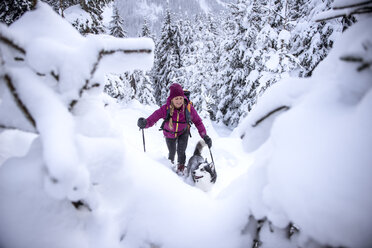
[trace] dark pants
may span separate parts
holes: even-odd
[[[175,155],[177,149],[178,164],[186,165],[185,164],[186,158],[186,156],[185,152],[187,147],[189,134],[188,130],[176,138],[166,138],[166,142],[169,152],[169,154],[168,159],[172,161],[173,163]]]

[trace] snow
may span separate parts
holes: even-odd
[[[284,44],[288,44],[288,43],[290,39],[290,32],[284,29],[279,33],[278,38],[280,42],[281,40]]]
[[[102,85],[88,89],[83,88],[86,83],[90,86],[101,81],[105,73],[115,73],[121,70],[150,69],[153,62],[154,43],[148,39],[118,39],[102,35],[83,37],[46,5],[39,2],[36,10],[27,13],[10,27],[1,26],[1,32],[26,49],[25,62],[14,62],[11,57],[15,52],[4,44],[0,44],[1,54],[5,54],[1,73],[9,76],[19,96],[36,122],[36,132],[17,109],[9,90],[4,83],[0,84],[0,125],[16,128],[0,132],[0,246],[17,248],[72,247],[124,247],[203,248],[252,247],[259,220],[262,225],[260,237],[264,247],[320,247],[325,246],[370,247],[372,243],[370,232],[372,228],[372,191],[372,153],[371,112],[372,102],[371,69],[357,71],[358,64],[342,61],[340,57],[351,54],[370,59],[370,47],[372,34],[371,19],[366,19],[349,28],[335,44],[329,56],[320,63],[310,79],[286,78],[268,89],[245,120],[233,131],[205,120],[207,131],[213,142],[212,152],[218,175],[216,183],[210,192],[203,192],[174,173],[167,159],[167,149],[162,133],[158,131],[159,124],[141,133],[136,125],[138,117],[146,117],[159,107],[152,105],[143,105],[134,100],[124,105],[119,105],[102,93]],[[189,158],[200,138],[193,127],[186,154]],[[100,51],[139,50],[151,50],[145,54],[115,52],[97,60]],[[286,227],[292,222],[299,226],[300,232],[290,239],[286,238]],[[81,201],[84,205],[77,210],[71,202]],[[282,106],[286,107],[263,119],[269,112]],[[210,160],[210,153],[206,148],[202,155]],[[51,71],[60,76],[58,80],[51,76]],[[142,151],[144,137],[147,151]],[[78,101],[71,107],[71,100]],[[98,69],[92,73],[95,64]]]
[[[332,7],[337,7],[352,6],[358,4],[365,3],[368,1],[360,0],[335,0],[332,5]]]
[[[362,0],[337,0],[332,3],[332,9],[328,11],[326,11],[322,13],[317,14],[314,18],[314,20],[321,20],[335,17],[336,15],[337,17],[344,16],[349,16],[354,12],[360,12],[362,6],[366,9],[370,8],[371,6],[371,2]],[[359,20],[359,18],[363,18],[362,15],[357,17]]]
[[[211,10],[208,5],[208,3],[204,0],[199,0],[199,3],[200,7],[204,12],[205,13],[207,14],[211,12]]]
[[[243,141],[247,150],[251,151],[259,147],[254,167],[265,172],[266,185],[261,185],[262,201],[268,210],[265,214],[277,226],[286,226],[290,220],[299,225],[303,232],[325,244],[344,245],[351,247],[367,247],[372,243],[368,233],[372,226],[371,215],[372,200],[368,196],[372,188],[371,178],[372,172],[370,165],[372,158],[370,151],[372,136],[368,130],[372,123],[372,113],[366,110],[368,104],[371,108],[371,71],[357,72],[357,67],[340,60],[341,55],[350,53],[359,55],[363,48],[362,44],[368,44],[372,34],[368,28],[372,19],[367,19],[350,28],[339,41],[329,55],[315,71],[311,79],[294,79],[282,81],[270,89],[261,99],[254,111],[242,124],[240,131],[236,135],[244,135]],[[270,116],[257,130],[251,126],[264,114],[282,105],[289,106],[289,110]],[[259,156],[262,152],[266,156]],[[361,109],[365,110],[362,114]]]
[[[269,59],[266,63],[266,67],[270,70],[276,70],[274,69],[278,68],[280,60],[279,55],[280,54],[272,54]]]
[[[86,20],[89,20],[91,23],[91,18],[89,14],[85,11],[84,11],[80,5],[81,4],[79,4],[70,7],[64,10],[64,15],[67,21],[71,23],[72,23],[76,20],[80,21],[78,22],[81,23],[85,23]],[[106,15],[108,15],[108,14],[105,9],[104,14],[105,18],[104,18],[106,21]],[[113,14],[111,13],[110,13],[111,15]]]

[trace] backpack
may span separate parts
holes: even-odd
[[[191,108],[192,102],[189,100],[188,103],[185,110],[185,116],[186,122],[177,122],[180,123],[187,123],[187,128],[189,131],[192,124],[190,113],[191,113]],[[159,131],[164,131],[174,133],[174,134],[183,132],[186,130],[184,129],[180,131],[176,132],[175,132],[164,129],[164,126],[166,122],[170,120],[171,116],[170,115],[170,110],[167,105],[167,112],[166,117],[160,127]],[[185,96],[189,99],[190,94],[190,91],[184,90],[184,92]],[[192,137],[191,134],[191,132],[189,132],[190,137]]]

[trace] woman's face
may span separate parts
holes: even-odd
[[[175,107],[176,108],[178,109],[183,105],[184,99],[182,96],[176,96],[178,97],[174,97],[172,100],[172,102]]]

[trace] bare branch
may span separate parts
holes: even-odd
[[[267,118],[271,116],[273,114],[279,111],[284,110],[286,111],[287,110],[291,108],[287,106],[282,106],[280,107],[279,107],[273,110],[258,120],[257,119],[256,123],[253,124],[252,127],[256,127],[257,126]]]
[[[6,84],[9,89],[11,94],[12,94],[17,105],[20,109],[26,118],[35,129],[36,131],[36,123],[34,119],[27,108],[21,100],[22,99],[20,99],[15,87],[14,86],[10,76],[6,74],[4,77]]]

